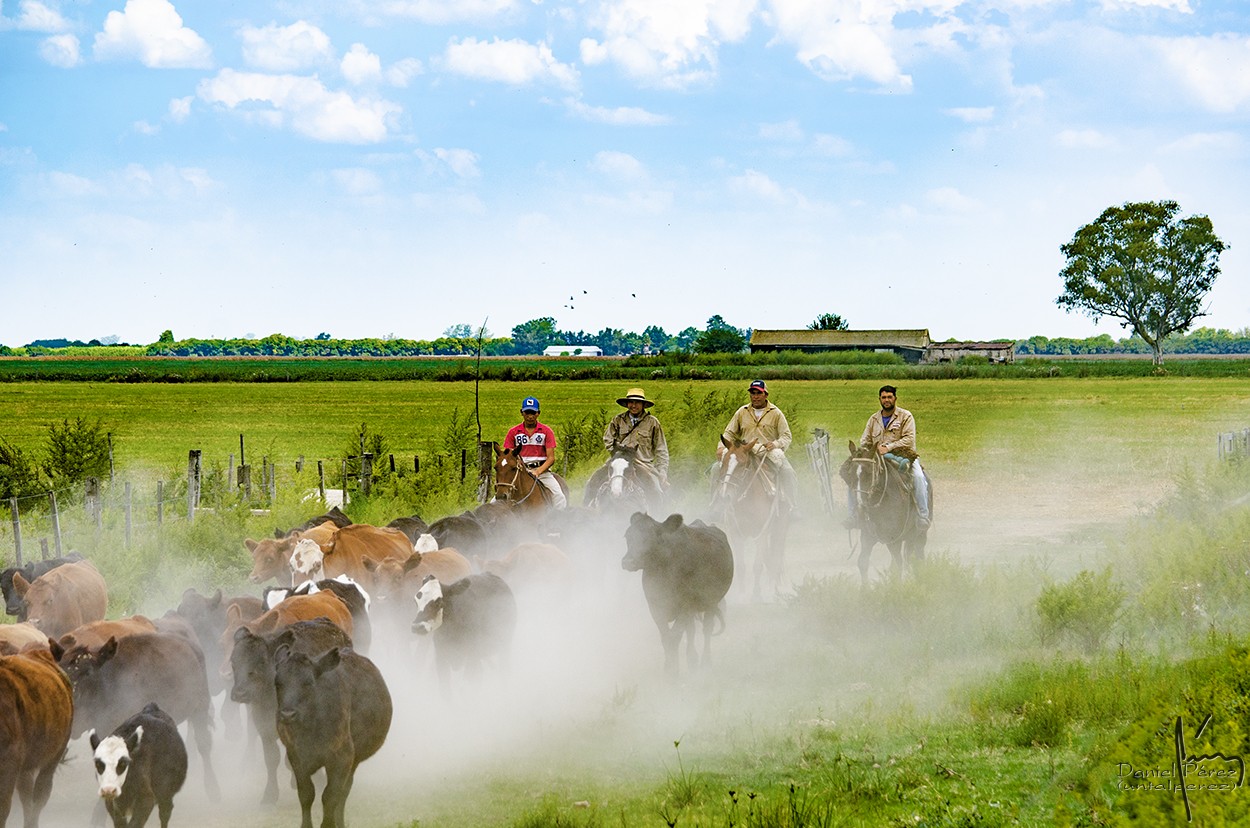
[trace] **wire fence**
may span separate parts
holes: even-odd
[[[194,524],[197,512],[222,508],[245,507],[256,513],[266,513],[281,491],[298,485],[308,500],[315,498],[323,508],[346,505],[355,495],[368,495],[379,477],[422,473],[421,456],[376,458],[370,453],[339,458],[306,460],[304,456],[278,463],[263,457],[259,469],[247,464],[235,465],[233,453],[224,464],[205,465],[201,450],[188,451],[186,478],[137,482],[119,478],[110,467],[110,479],[89,477],[80,485],[55,487],[40,493],[7,498],[10,522],[0,525],[0,548],[11,548],[17,567],[36,558],[46,559],[98,543],[102,532],[112,533],[128,549],[136,537],[158,533],[172,523]],[[465,480],[471,475],[478,479],[478,501],[484,502],[489,493],[495,443],[480,443],[475,454],[470,448],[449,454],[436,454],[425,458],[426,470]]]

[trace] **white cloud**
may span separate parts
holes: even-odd
[[[830,134],[818,134],[813,138],[812,149],[816,154],[828,157],[847,157],[854,154],[854,145],[849,141],[839,136]]]
[[[81,63],[80,46],[78,38],[72,34],[58,34],[47,38],[40,44],[39,50],[40,57],[51,65],[63,68],[71,68]]]
[[[355,43],[344,56],[340,64],[340,68],[343,75],[350,83],[357,85],[379,81],[382,76],[381,59],[363,44]]]
[[[385,70],[385,76],[386,82],[393,86],[403,88],[407,87],[412,78],[424,72],[424,67],[421,61],[415,58],[407,58],[397,61]]]
[[[272,127],[288,126],[299,133],[319,141],[349,143],[375,143],[386,139],[401,108],[390,101],[364,98],[356,99],[345,93],[328,90],[318,79],[291,75],[272,75],[239,72],[225,68],[216,77],[201,81],[196,92],[202,100],[237,111],[247,118]]]
[[[184,26],[182,19],[168,0],[127,0],[123,12],[111,11],[106,17],[103,31],[95,35],[94,54],[99,59],[137,59],[149,68],[206,68],[212,65],[211,50],[205,41],[193,30]]]
[[[1116,142],[1114,138],[1094,129],[1077,130],[1073,129],[1067,129],[1059,132],[1055,139],[1059,146],[1069,149],[1106,149],[1116,147]]]
[[[544,43],[534,44],[519,39],[507,40],[479,41],[472,36],[461,40],[451,39],[443,56],[443,64],[448,71],[469,77],[518,85],[533,83],[553,83],[565,88],[576,88],[579,75],[574,67],[556,60],[549,45]]]
[[[653,113],[641,108],[633,107],[620,107],[612,108],[591,106],[572,98],[567,98],[565,104],[574,116],[590,122],[619,126],[652,126],[665,125],[673,122],[670,117]]]
[[[508,14],[527,5],[519,0],[387,0],[387,2],[367,4],[367,10],[373,13],[414,19],[425,23],[442,24],[461,22],[479,22],[488,21]]]
[[[193,96],[186,96],[184,97],[171,99],[168,106],[169,116],[172,121],[176,123],[184,122],[188,118],[190,114]]]
[[[346,168],[333,170],[331,174],[335,182],[348,194],[354,196],[369,196],[379,194],[383,189],[381,180],[375,172],[362,168]]]
[[[276,73],[295,72],[331,63],[336,56],[329,37],[319,28],[304,21],[299,21],[283,27],[273,22],[261,28],[246,26],[239,30],[244,62],[253,67]]]
[[[140,120],[133,123],[133,128],[138,134],[151,136],[160,133],[160,126],[154,125],[144,120]]]
[[[1191,14],[1192,10],[1188,0],[1102,0],[1102,7],[1109,9],[1136,8],[1140,7],[1157,8]]]
[[[601,151],[596,154],[590,163],[591,168],[609,177],[623,181],[642,181],[648,178],[646,168],[637,158],[627,153],[616,151]]]
[[[450,169],[459,178],[477,178],[480,174],[478,164],[479,156],[468,149],[452,149],[436,148],[434,152],[435,157]]]
[[[913,86],[911,76],[903,73],[895,56],[892,41],[895,36],[892,17],[903,11],[936,12],[957,4],[957,0],[918,0],[875,3],[858,0],[772,0],[770,12],[779,39],[796,46],[798,59],[819,77],[829,80],[848,80],[863,77],[883,87],[907,91]]]
[[[786,193],[780,185],[765,174],[757,171],[748,169],[744,174],[730,178],[729,183],[731,190],[749,195],[755,198],[779,204],[786,202]]]
[[[18,15],[12,23],[13,27],[19,30],[52,33],[64,32],[70,27],[68,22],[59,12],[36,0],[23,0],[18,5]]]
[[[1191,95],[1213,112],[1230,113],[1250,105],[1250,37],[1231,34],[1221,34],[1208,37],[1156,38],[1151,41],[1166,62],[1176,73]]]
[[[1246,144],[1240,134],[1231,132],[1205,132],[1186,135],[1166,145],[1162,149],[1166,152],[1206,155],[1211,154],[1227,155],[1241,152]]]
[[[69,173],[53,171],[48,174],[49,191],[53,194],[75,198],[102,194],[105,190],[97,184],[89,179]]]
[[[601,40],[586,38],[580,44],[582,60],[589,65],[612,62],[631,77],[661,86],[682,88],[709,81],[716,74],[719,47],[725,43],[739,42],[749,33],[757,0],[687,0],[681,3],[670,0],[610,0],[601,6],[591,20],[592,26],[603,34]]]
[[[991,106],[984,107],[958,107],[945,110],[946,114],[950,115],[966,123],[985,123],[993,120],[995,112],[995,107]]]

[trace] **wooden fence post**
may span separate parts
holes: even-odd
[[[478,500],[482,503],[488,502],[491,495],[491,481],[494,464],[494,456],[496,444],[492,441],[479,441],[477,446],[478,474]]]
[[[239,486],[244,490],[245,498],[250,501],[251,497],[251,469],[249,465],[243,464],[238,467],[239,481]]]
[[[346,458],[342,462],[342,472],[341,477],[342,487],[341,491],[342,497],[342,506],[346,506],[348,493],[348,483],[347,474],[348,462]]]
[[[114,482],[115,477],[113,448],[112,441],[112,437],[111,432],[107,434],[109,466],[109,473],[110,483]]]
[[[319,497],[323,507],[325,506],[326,497],[325,480],[323,460],[317,460],[318,486]]]
[[[269,485],[268,494],[271,504],[276,498],[276,463],[271,463],[269,466]]]
[[[124,508],[125,530],[125,548],[130,549],[132,538],[132,490],[130,481],[124,484]]]
[[[62,541],[60,523],[55,490],[49,492],[51,518],[55,545],[56,557],[62,556]]]
[[[414,455],[414,473],[419,474],[420,470],[420,460],[418,455]]]
[[[269,478],[270,465],[267,457],[262,457],[262,473],[261,488],[267,497],[270,491]]]
[[[298,474],[302,472],[304,463],[304,455],[299,455],[296,462],[296,473]]]
[[[201,450],[190,450],[188,457],[187,507],[187,515],[189,523],[194,520],[194,513],[200,498],[201,466]]]
[[[163,481],[157,481],[157,523],[158,527],[163,526],[164,488]]]
[[[237,473],[234,461],[234,454],[230,452],[227,467],[227,489],[232,490],[236,487]]]
[[[85,496],[84,500],[87,513],[97,529],[101,528],[102,520],[102,508],[100,500],[100,482],[98,478],[91,476],[85,479]]]
[[[21,531],[18,500],[17,497],[10,497],[10,506],[14,535],[15,544],[16,566],[20,568],[23,566],[23,557]]]
[[[361,468],[360,489],[362,494],[367,497],[371,492],[372,464],[373,456],[371,452],[366,452],[361,455]]]
[[[245,465],[246,461],[245,459],[244,446],[244,434],[240,433],[239,438],[239,443],[240,447],[239,454],[239,462],[240,466]]]
[[[462,483],[467,475],[467,449],[462,449],[460,453],[460,479]]]
[[[48,560],[49,554],[48,542],[46,538],[40,538],[41,560]]]

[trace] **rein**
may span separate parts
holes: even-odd
[[[860,473],[856,475],[856,495],[865,511],[865,516],[873,525],[875,533],[878,525],[873,518],[870,510],[880,507],[884,502],[890,487],[890,476],[884,458],[879,454],[869,458],[851,457],[852,462],[861,464]],[[913,529],[915,516],[909,507],[905,512],[905,517],[897,534],[892,538],[886,538],[877,533],[877,540],[888,546],[902,541]],[[863,470],[862,466],[871,464],[872,477],[868,489],[861,488],[860,483]],[[873,498],[880,479],[880,493]]]

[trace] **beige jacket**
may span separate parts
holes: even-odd
[[[603,438],[605,447],[610,453],[616,443],[636,451],[636,459],[643,464],[652,466],[662,479],[666,479],[669,462],[669,453],[662,427],[655,416],[645,411],[636,425],[632,424],[629,412],[625,411],[615,416],[606,427]]]
[[[784,414],[773,403],[768,403],[761,418],[757,422],[750,404],[743,405],[735,413],[723,432],[723,436],[731,441],[748,442],[755,439],[761,447],[766,443],[774,442],[774,448],[784,452],[790,446],[792,439],[790,428]]]
[[[896,406],[888,427],[883,424],[882,413],[879,409],[868,420],[859,442],[861,447],[875,449],[880,445],[885,445],[888,452],[907,458],[913,458],[919,455],[916,449],[916,429],[914,419],[910,411]]]

